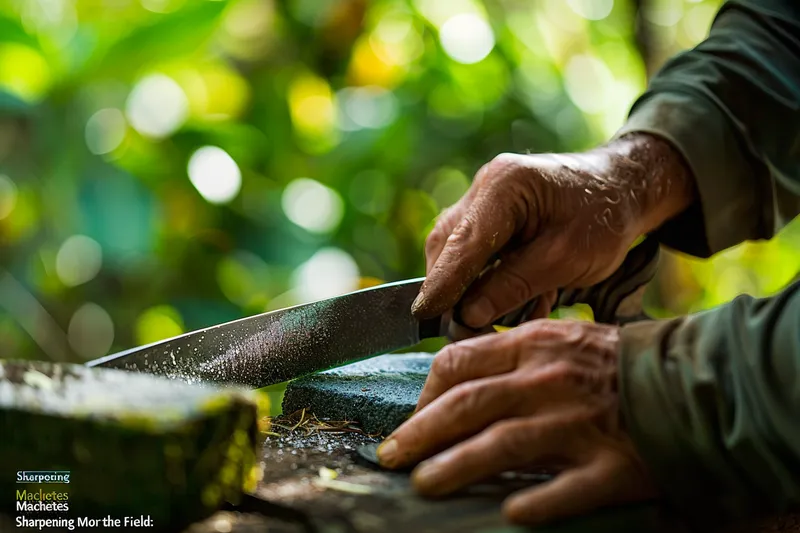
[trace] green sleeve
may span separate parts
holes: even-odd
[[[634,132],[647,132],[666,138],[682,153],[693,173],[697,186],[699,201],[682,215],[663,226],[656,235],[663,244],[694,255],[705,257],[743,241],[768,238],[800,212],[800,0],[731,0],[724,4],[712,26],[708,39],[695,48],[671,59],[652,80],[648,89],[634,105],[628,121],[618,135]]]
[[[795,284],[774,298],[762,300],[743,297],[721,307],[689,317],[623,327],[619,378],[623,417],[631,435],[669,501],[701,531],[713,531],[726,522],[737,522],[800,506],[800,284]],[[731,0],[723,6],[705,43],[669,61],[634,107],[628,122],[619,135],[642,130],[668,139],[682,154],[694,175],[699,199],[693,207],[655,232],[663,244],[704,257],[746,240],[769,238],[800,211],[800,0]]]
[[[620,366],[620,395],[625,424],[668,501],[700,531],[711,531],[727,522],[739,522],[800,507],[800,283],[796,283],[774,298],[757,300],[746,295],[711,311],[672,320],[645,322],[623,327]]]

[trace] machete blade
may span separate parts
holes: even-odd
[[[366,289],[341,296],[258,315],[215,326],[91,361],[86,365],[152,373],[193,382],[207,381],[242,385],[258,388],[292,379],[311,373],[413,345],[420,341],[420,324],[411,314],[411,306],[425,278],[419,278]],[[439,333],[428,326],[422,336],[434,336]]]

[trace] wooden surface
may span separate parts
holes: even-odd
[[[407,474],[384,472],[357,455],[356,450],[362,444],[376,441],[368,436],[352,433],[313,432],[309,436],[302,427],[294,431],[266,437],[260,455],[264,473],[254,497],[250,497],[237,509],[217,513],[210,518],[188,528],[182,533],[371,533],[375,532],[452,533],[521,533],[527,531],[546,533],[680,533],[685,530],[670,519],[669,515],[653,504],[609,510],[562,523],[531,530],[509,526],[501,517],[500,506],[505,496],[516,489],[536,482],[529,477],[518,476],[485,483],[451,498],[433,501],[417,497],[410,488]],[[792,515],[768,521],[763,527],[746,529],[745,533],[800,533],[800,517]],[[10,517],[0,516],[0,532],[13,531]],[[336,472],[336,478],[329,482],[319,475],[322,468],[324,473]]]
[[[282,507],[263,510],[268,513],[299,512],[292,520],[267,519],[257,514],[232,512],[219,513],[210,519],[189,529],[186,533],[253,533],[257,532],[290,533],[309,531],[324,533],[408,532],[423,533],[437,532],[516,533],[531,531],[546,533],[572,533],[679,532],[684,530],[655,505],[636,506],[605,511],[563,523],[531,530],[509,526],[500,515],[500,503],[506,494],[531,481],[523,479],[506,479],[484,484],[452,498],[436,501],[419,498],[410,489],[407,475],[380,471],[359,457],[355,451],[358,445],[375,440],[356,434],[339,435],[318,433],[307,437],[297,432],[293,435],[267,438],[263,450],[264,478],[259,485],[257,496]],[[800,520],[793,515],[769,522],[762,528],[751,528],[749,532],[800,532]],[[323,481],[319,474],[322,467],[338,472],[334,482],[346,482],[343,486]],[[354,490],[365,493],[355,495]]]

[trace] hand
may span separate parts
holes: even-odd
[[[583,322],[536,320],[503,334],[491,334],[449,345],[436,356],[414,416],[400,427],[377,450],[381,464],[389,468],[402,468],[420,463],[412,473],[413,484],[422,495],[445,496],[477,481],[508,471],[557,465],[565,468],[554,480],[513,494],[504,503],[504,514],[513,522],[533,524],[582,513],[608,505],[652,498],[657,494],[642,461],[620,423],[616,385],[617,354],[619,343],[618,327]]]
[[[497,157],[479,171],[470,190],[459,202],[442,214],[426,243],[427,278],[412,309],[417,318],[429,318],[447,313],[462,298],[461,320],[469,327],[480,329],[536,297],[543,296],[533,318],[546,317],[558,288],[587,287],[605,279],[621,264],[628,250],[637,237],[654,229],[689,206],[694,196],[693,183],[680,155],[667,142],[645,134],[636,134],[585,154],[503,155]],[[489,262],[499,256],[500,264],[475,281]]]

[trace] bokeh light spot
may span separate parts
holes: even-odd
[[[131,125],[140,133],[146,136],[158,139],[166,137],[178,130],[184,123],[188,115],[189,105],[186,95],[180,86],[171,78],[162,74],[155,74],[143,78],[134,88],[129,95],[126,105],[126,114]]]
[[[606,18],[612,11],[614,4],[614,0],[567,0],[568,5],[574,12],[588,20],[601,20]]]
[[[293,285],[301,302],[314,301],[343,294],[357,289],[359,281],[359,268],[351,256],[338,248],[322,248],[293,273]]]
[[[472,64],[483,60],[492,50],[495,44],[495,40],[493,32],[487,21],[478,15],[470,13],[463,13],[449,18],[442,26],[440,30],[440,38],[442,46],[447,54],[456,61],[465,64]]]
[[[402,42],[413,30],[413,19],[401,13],[398,13],[382,17],[380,21],[375,28],[374,32],[376,37],[386,43],[397,44]]]
[[[273,44],[279,37],[273,27],[276,17],[274,2],[259,0],[241,0],[228,6],[222,25],[223,30],[219,37],[220,44],[228,54],[238,59],[247,60],[256,60],[267,54]]]
[[[78,24],[76,8],[72,0],[37,0],[39,1],[21,3],[21,20],[26,29],[31,33],[44,34],[59,46],[64,46],[72,39],[78,28]]]
[[[178,311],[172,307],[167,305],[160,305],[148,309],[143,312],[136,321],[135,330],[137,344],[144,345],[180,335],[184,332],[184,328],[182,318]]]
[[[655,0],[647,3],[643,9],[643,15],[648,21],[654,24],[666,27],[673,26],[679,22],[683,15],[683,4],[682,0]]]
[[[464,173],[457,169],[448,167],[445,167],[440,169],[426,180],[426,188],[430,193],[431,197],[435,200],[441,210],[456,203],[467,191],[470,185],[470,181]]]
[[[68,326],[68,341],[73,350],[80,356],[86,359],[93,359],[107,354],[113,343],[114,337],[114,325],[110,315],[100,306],[92,302],[82,305],[73,315]]]
[[[381,61],[388,65],[406,66],[421,56],[424,51],[424,44],[418,29],[414,23],[414,19],[406,13],[398,10],[384,14],[370,35],[370,46]]]
[[[213,204],[223,204],[229,202],[237,196],[241,187],[241,173],[239,167],[229,154],[219,147],[211,146],[205,146],[194,152],[189,161],[187,170],[191,182],[200,194],[209,202]]]
[[[414,0],[415,7],[421,14],[437,27],[441,27],[447,20],[456,15],[466,13],[480,13],[482,9],[480,4],[475,0],[449,0],[445,1],[439,0]]]
[[[589,55],[577,55],[571,58],[565,69],[565,78],[567,93],[575,104],[583,111],[587,113],[598,113],[603,111],[614,97],[613,91],[615,87],[614,78],[606,64],[597,58]]]
[[[0,174],[0,220],[1,220],[9,216],[14,209],[17,199],[17,188],[13,181],[6,175]]]
[[[98,111],[87,121],[85,132],[85,138],[87,146],[92,153],[97,155],[106,154],[114,150],[121,144],[125,137],[126,131],[126,121],[121,111],[113,108],[106,108]]]
[[[297,77],[290,86],[288,93],[288,100],[293,125],[298,134],[303,138],[316,141],[307,146],[322,151],[332,146],[333,141],[329,136],[335,124],[335,114],[336,110],[333,100],[333,95],[329,85],[326,80],[309,74],[305,74]]]
[[[38,100],[45,94],[51,83],[51,74],[49,66],[43,56],[33,48],[15,43],[2,43],[0,47],[0,87],[9,91],[28,101]]]
[[[340,115],[340,128],[347,130],[352,130],[361,128],[378,129],[390,125],[396,118],[398,111],[398,104],[395,97],[391,92],[379,87],[372,86],[356,88],[346,88],[339,91],[337,97],[343,111]]]
[[[285,189],[282,196],[282,207],[287,217],[295,224],[313,233],[327,233],[333,231],[339,224],[342,218],[344,209],[342,199],[336,191],[314,180],[306,178],[300,178],[291,182]]]
[[[351,84],[364,86],[375,85],[385,87],[393,87],[400,83],[408,70],[406,66],[407,60],[403,57],[399,57],[404,53],[401,48],[395,45],[385,43],[378,39],[361,37],[354,47],[348,74],[348,79]]]
[[[56,256],[56,273],[64,285],[71,287],[83,284],[95,278],[102,266],[102,249],[99,243],[89,237],[82,235],[72,235],[60,247]]]

